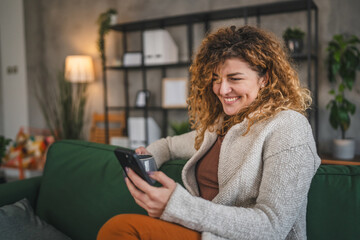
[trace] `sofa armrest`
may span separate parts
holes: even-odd
[[[35,207],[39,189],[42,177],[33,177],[35,178],[31,178],[23,180],[11,182],[3,184],[0,184],[0,207],[6,205],[11,204],[24,198],[27,198],[31,204],[33,208]]]
[[[309,240],[316,239],[316,240],[329,239],[359,239],[360,233],[360,174],[360,166],[332,165],[321,165],[318,170],[312,181],[308,197],[307,218],[307,236]]]

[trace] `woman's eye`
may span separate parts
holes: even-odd
[[[241,80],[243,79],[241,78],[230,78],[230,80],[236,81]]]

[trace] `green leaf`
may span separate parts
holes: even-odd
[[[331,104],[331,106],[329,120],[330,123],[333,128],[336,129],[338,128],[340,122],[338,118],[338,109],[336,104]]]
[[[340,105],[343,101],[343,96],[342,95],[337,95],[335,98],[337,103],[338,102]]]
[[[348,113],[346,108],[341,107],[339,108],[338,109],[338,114],[340,121],[341,125],[345,127],[342,128],[346,130],[349,126],[350,121],[350,117]]]
[[[349,108],[349,110],[352,116],[353,114],[354,116],[356,109],[356,105],[355,104],[351,104]]]
[[[283,37],[284,41],[288,41],[290,39],[303,39],[306,33],[299,28],[295,27],[294,28],[288,27],[283,33]]]
[[[349,44],[355,44],[360,43],[360,39],[355,35],[353,35],[349,38],[348,43]]]
[[[345,88],[345,85],[341,83],[340,82],[338,89],[338,90],[341,94],[344,90]]]
[[[175,135],[180,135],[190,131],[191,130],[190,125],[191,124],[187,121],[183,121],[185,122],[174,122],[170,124],[171,128],[173,131]]]
[[[333,36],[333,40],[339,43],[343,41],[343,36],[341,34],[337,34]]]
[[[330,90],[328,93],[331,95],[335,95],[336,94],[335,90]]]
[[[354,115],[356,109],[356,105],[352,103],[346,99],[344,99],[344,102],[345,110],[351,114],[352,115]]]
[[[346,86],[349,90],[352,90],[353,85],[355,80],[354,78],[350,76],[345,76],[347,77],[343,77],[343,80]]]
[[[333,53],[333,57],[337,64],[338,62],[339,64],[341,57],[341,53],[342,52],[338,51]]]

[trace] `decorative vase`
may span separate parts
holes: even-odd
[[[354,159],[355,155],[355,143],[354,139],[334,139],[333,142],[333,157],[338,158],[336,159],[347,160]]]
[[[111,14],[110,17],[110,25],[116,25],[117,23],[117,19],[118,15],[116,14]]]

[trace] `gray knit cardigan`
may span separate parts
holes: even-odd
[[[195,174],[196,163],[211,147],[217,139],[216,132],[206,131],[202,145],[197,152],[194,147],[195,132],[159,140],[148,146],[148,151],[153,154],[159,166],[169,159],[180,158],[191,158],[184,167],[182,173],[182,177],[186,190],[178,183],[160,219],[179,224],[202,233],[202,239],[306,239],[306,218],[307,196],[311,181],[320,163],[313,137],[312,131],[307,119],[302,115],[294,111],[288,110],[279,113],[271,119],[254,124],[248,134],[242,136],[247,128],[247,120],[232,127],[225,136],[220,151],[218,173],[219,193],[211,202],[200,197]]]

